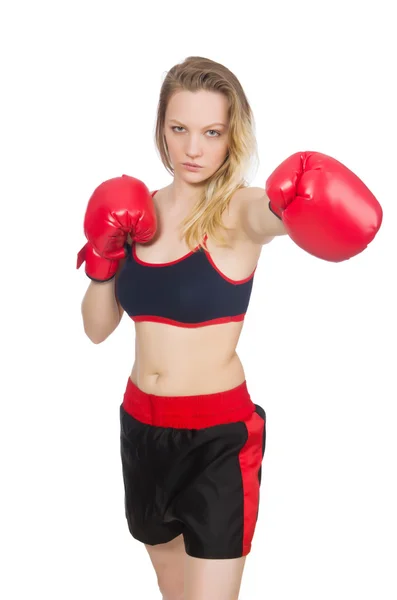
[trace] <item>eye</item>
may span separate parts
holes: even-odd
[[[218,137],[222,134],[219,131],[215,130],[209,130],[207,131],[215,134],[216,135],[211,135],[208,137]],[[180,131],[175,131],[176,130],[183,130],[185,129],[181,126],[173,126],[172,125],[171,130],[176,132],[176,133],[180,133]]]

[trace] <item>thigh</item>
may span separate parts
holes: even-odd
[[[182,598],[184,587],[184,572],[186,555],[183,537],[184,536],[180,535],[168,543],[153,545],[144,544],[147,550],[151,561],[157,576],[157,581],[164,598]]]
[[[245,563],[246,557],[234,559],[220,560],[212,560],[195,558],[186,555],[185,566],[184,600],[222,600],[238,600]]]

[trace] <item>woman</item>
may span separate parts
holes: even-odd
[[[151,194],[143,182],[126,175],[104,182],[94,192],[88,204],[85,219],[86,246],[79,252],[77,267],[85,261],[86,274],[92,279],[81,306],[86,335],[95,343],[103,342],[119,324],[124,311],[134,320],[136,335],[134,362],[120,410],[122,467],[125,489],[125,511],[130,533],[144,544],[150,556],[164,600],[237,600],[246,558],[250,550],[258,514],[262,463],[266,437],[266,414],[262,406],[251,402],[242,365],[236,351],[262,246],[277,236],[288,233],[299,246],[324,260],[344,260],[362,251],[378,231],[382,217],[380,205],[361,181],[336,160],[317,153],[302,153],[291,156],[268,178],[266,189],[248,187],[246,177],[256,152],[253,113],[239,81],[227,68],[206,58],[191,57],[170,69],[162,85],[157,113],[156,142],[163,164],[173,176],[172,184]],[[337,202],[326,182],[337,172],[340,183]],[[298,195],[299,182],[307,187]],[[314,202],[304,205],[309,196]],[[348,209],[340,210],[344,201]]]

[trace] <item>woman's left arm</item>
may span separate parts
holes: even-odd
[[[268,197],[265,189],[258,187],[241,188],[236,195],[235,202],[239,216],[239,224],[245,235],[253,242],[257,244],[267,244],[277,236],[285,235],[288,233],[282,221],[270,210]]]

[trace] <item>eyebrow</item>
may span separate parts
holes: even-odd
[[[214,122],[216,123],[212,123],[204,127],[203,129],[209,128],[215,125],[225,127],[227,126],[223,123],[219,122]],[[184,124],[179,121],[175,119],[169,119],[169,122],[174,122],[184,127],[186,127]]]

